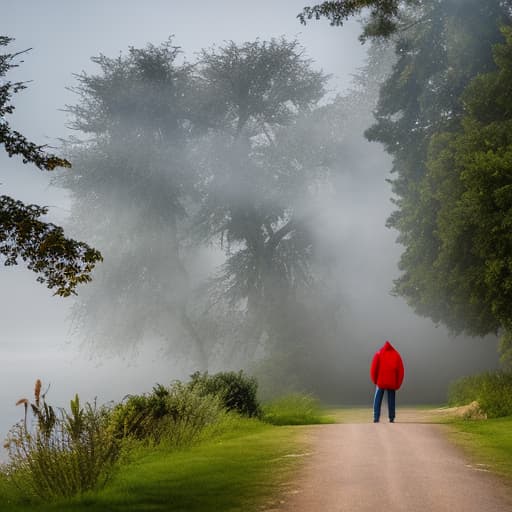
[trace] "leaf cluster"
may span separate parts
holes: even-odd
[[[332,26],[342,26],[345,21],[355,16],[368,13],[364,30],[360,38],[363,41],[369,37],[380,36],[385,37],[389,36],[395,32],[399,26],[400,18],[400,5],[405,2],[398,0],[338,0],[334,1],[327,1],[311,6],[305,7],[302,12],[298,14],[298,18],[302,24],[306,24],[308,20],[325,18],[329,20]],[[413,0],[405,3],[416,3]]]
[[[67,297],[75,292],[76,285],[91,281],[91,273],[97,262],[102,260],[101,254],[85,243],[66,238],[62,228],[52,223],[45,222],[39,219],[47,213],[47,208],[34,205],[28,205],[4,195],[0,199],[0,252],[5,258],[4,264],[8,266],[18,264],[18,258],[27,263],[27,267],[38,274],[37,282],[48,284],[48,288],[56,288],[56,294]]]
[[[28,263],[28,268],[38,274],[37,282],[45,283],[51,289],[56,289],[55,293],[62,296],[73,295],[78,284],[90,281],[93,268],[102,258],[100,253],[83,242],[79,242],[65,237],[62,228],[39,219],[48,213],[48,208],[32,205],[28,205],[2,194],[0,198],[0,254],[5,257],[5,265],[17,265],[19,258]],[[0,85],[0,142],[9,156],[21,155],[24,163],[33,163],[38,169],[51,171],[58,167],[71,168],[69,161],[46,152],[46,147],[36,145],[10,126],[5,116],[14,112],[13,95],[26,87],[22,82],[13,83],[7,80]],[[4,77],[9,70],[17,66],[15,60],[22,52],[13,54],[9,53],[0,54],[0,78]],[[0,47],[7,45],[13,40],[1,35]]]

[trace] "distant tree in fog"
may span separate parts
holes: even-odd
[[[72,116],[71,127],[87,136],[67,142],[67,149],[77,171],[71,176],[61,176],[60,183],[73,193],[72,224],[75,230],[85,234],[101,248],[105,257],[105,264],[96,282],[80,300],[75,309],[75,319],[82,334],[95,344],[124,350],[135,345],[146,336],[164,338],[174,335],[196,343],[199,359],[203,359],[202,346],[188,317],[187,308],[189,281],[181,252],[178,225],[186,219],[186,203],[194,194],[194,172],[186,157],[187,142],[194,128],[193,92],[195,88],[191,65],[176,63],[181,51],[169,41],[159,46],[149,45],[142,49],[130,48],[127,54],[112,58],[101,55],[92,59],[99,67],[99,74],[76,74],[78,85],[73,89],[79,96],[78,104],[67,107]]]
[[[303,56],[303,50],[296,42],[282,39],[265,42],[257,41],[238,45],[231,42],[222,47],[202,51],[197,70],[205,91],[206,105],[211,97],[213,128],[197,143],[196,156],[201,174],[201,202],[196,229],[203,240],[218,240],[226,253],[226,261],[214,282],[213,291],[217,298],[246,309],[248,321],[253,321],[253,343],[257,344],[261,334],[276,327],[280,316],[297,289],[310,281],[310,264],[313,250],[310,229],[312,211],[308,205],[314,186],[328,166],[332,144],[316,127],[322,123],[321,113],[315,109],[325,93],[326,76],[312,68],[312,63]],[[246,335],[243,343],[251,345]]]
[[[300,359],[305,375],[311,344],[334,340],[340,312],[330,290],[318,284],[326,277],[314,267],[319,260],[315,245],[322,227],[318,195],[333,174],[353,168],[356,125],[360,137],[364,126],[359,107],[365,109],[367,118],[374,102],[376,76],[363,75],[350,97],[326,100],[326,75],[315,69],[297,42],[281,39],[226,45],[203,51],[194,65],[176,63],[180,51],[169,43],[134,50],[113,60],[104,56],[92,59],[100,66],[100,73],[77,75],[79,102],[70,108],[74,128],[82,132],[82,139],[67,142],[76,170],[74,177],[61,177],[61,182],[73,195],[72,224],[79,232],[91,237],[105,254],[105,265],[95,284],[77,304],[75,314],[81,333],[97,344],[123,349],[151,336],[168,339],[175,354],[181,344],[195,347],[193,356],[202,368],[228,351],[239,364],[248,364],[258,347],[282,352],[295,370]],[[191,282],[198,283],[194,266],[182,253],[184,241],[189,246],[222,248],[225,263],[191,295]]]
[[[97,263],[102,259],[100,253],[83,242],[76,241],[65,237],[62,228],[40,219],[49,212],[47,208],[32,204],[28,205],[5,195],[0,195],[0,254],[5,258],[4,265],[9,266],[18,264],[19,258],[27,263],[28,268],[38,274],[37,281],[46,284],[48,288],[55,289],[55,295],[68,296],[76,293],[76,286],[91,281],[91,273]],[[12,96],[27,87],[21,82],[11,82],[4,79],[11,68],[18,67],[14,60],[23,52],[0,54],[0,142],[9,156],[20,155],[25,163],[33,163],[38,169],[51,171],[58,167],[72,167],[67,160],[46,152],[45,147],[36,145],[11,127],[5,116],[13,113],[15,108],[12,102]],[[0,47],[8,45],[13,39],[0,35]]]

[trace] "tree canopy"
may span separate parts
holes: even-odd
[[[293,300],[297,289],[311,283],[312,241],[309,230],[315,221],[308,205],[315,187],[326,175],[338,135],[326,107],[317,106],[325,94],[326,75],[315,70],[296,41],[275,39],[237,44],[228,41],[222,46],[203,50],[194,64],[176,62],[181,51],[169,41],[161,45],[129,50],[126,54],[113,59],[102,55],[92,59],[99,67],[99,73],[77,75],[78,104],[68,107],[74,128],[83,135],[67,142],[68,154],[72,156],[75,173],[60,178],[60,183],[73,192],[72,218],[76,228],[100,247],[106,259],[97,280],[78,301],[75,311],[80,331],[95,343],[110,348],[135,347],[142,339],[157,338],[182,347],[205,368],[209,353],[230,338],[244,352],[252,339],[256,347],[264,334],[281,340],[284,331],[277,331],[276,305]],[[209,246],[218,247],[224,254],[224,263],[199,299],[191,300],[192,289],[205,280],[195,276],[194,257]],[[225,334],[222,318],[229,317],[231,334]]]
[[[404,2],[399,0],[337,0],[335,1],[326,1],[310,7],[305,7],[301,13],[297,16],[302,24],[306,24],[307,20],[315,19],[318,20],[323,17],[327,18],[333,26],[342,26],[345,21],[357,15],[367,13],[367,17],[363,32],[359,38],[363,41],[372,36],[389,36],[395,32],[400,25],[401,17],[400,5],[414,3],[414,0],[409,0]]]
[[[462,96],[463,113],[460,128],[454,131],[437,133],[431,138],[427,162],[427,172],[420,185],[420,202],[417,207],[417,219],[421,216],[432,224],[432,236],[422,238],[416,237],[406,257],[416,254],[416,262],[421,261],[419,254],[429,251],[428,263],[431,269],[425,269],[426,265],[411,265],[405,260],[407,271],[397,283],[398,292],[407,297],[417,310],[427,312],[437,320],[445,323],[454,330],[480,335],[501,330],[510,331],[512,317],[510,307],[512,299],[512,158],[510,86],[512,73],[512,29],[508,27],[502,29],[506,42],[495,45],[493,54],[497,69],[477,76],[467,86]]]
[[[510,293],[512,270],[510,263],[510,149],[508,115],[510,108],[510,30],[512,2],[495,0],[461,2],[456,0],[416,2],[412,1],[356,1],[325,2],[304,10],[300,16],[303,21],[324,16],[337,26],[354,14],[368,14],[363,36],[390,36],[395,41],[397,60],[392,73],[382,86],[374,125],[366,132],[368,139],[380,142],[393,157],[393,190],[397,209],[388,220],[388,226],[397,229],[404,251],[399,264],[402,274],[395,283],[394,292],[404,297],[417,312],[447,325],[452,331],[480,335],[501,331],[509,340],[511,326]]]
[[[464,91],[472,79],[480,73],[492,72],[494,65],[491,48],[503,39],[498,23],[505,18],[506,12],[500,2],[475,2],[471,5],[454,2],[432,2],[424,4],[422,12],[415,14],[421,21],[412,32],[400,34],[397,39],[398,59],[391,76],[382,87],[376,117],[377,123],[367,131],[368,138],[381,142],[394,157],[394,173],[393,187],[398,208],[388,220],[388,225],[399,230],[399,241],[405,248],[399,264],[403,273],[395,284],[395,292],[405,297],[418,313],[429,316],[436,322],[442,321],[454,331],[482,335],[496,330],[497,318],[491,319],[481,306],[488,299],[474,281],[471,286],[467,279],[456,292],[446,290],[465,261],[453,253],[451,258],[438,257],[444,250],[439,236],[440,211],[451,211],[456,208],[453,195],[440,190],[455,179],[456,171],[445,159],[441,170],[440,163],[431,163],[433,148],[440,148],[448,133],[459,132],[464,114]],[[432,180],[428,170],[437,167],[436,179]]]
[[[5,257],[4,264],[8,266],[18,264],[19,258],[27,263],[27,267],[38,274],[37,281],[46,284],[48,288],[54,289],[57,295],[68,296],[75,293],[77,285],[91,280],[91,273],[95,266],[102,258],[100,253],[85,243],[66,238],[62,228],[51,223],[44,221],[40,218],[48,213],[48,208],[35,205],[29,205],[5,195],[0,195],[0,254]],[[9,156],[21,155],[24,163],[32,163],[41,170],[51,171],[58,167],[72,167],[68,161],[47,152],[45,146],[38,146],[10,126],[5,116],[13,113],[15,108],[12,102],[13,95],[26,88],[24,83],[3,79],[11,69],[17,66],[16,59],[23,52],[0,54],[0,76],[3,80],[0,86],[0,142]],[[8,45],[13,39],[0,35],[0,47]]]

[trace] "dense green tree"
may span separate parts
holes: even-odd
[[[336,26],[368,7],[370,12],[362,37],[392,35],[396,42],[397,61],[393,73],[383,86],[376,114],[377,122],[367,133],[369,138],[383,143],[394,159],[395,178],[392,184],[398,208],[387,222],[400,232],[398,241],[405,247],[400,263],[402,274],[395,284],[394,292],[405,298],[417,312],[447,325],[452,331],[480,335],[501,331],[504,356],[510,358],[512,343],[510,308],[510,206],[509,202],[510,170],[508,113],[510,98],[509,32],[505,30],[507,45],[496,45],[493,62],[490,48],[502,41],[499,26],[510,23],[512,3],[490,0],[483,2],[462,2],[447,0],[439,2],[391,2],[383,1],[325,2],[303,11],[300,21],[325,16]]]
[[[102,258],[100,253],[83,242],[76,241],[65,237],[62,228],[51,223],[44,221],[40,218],[48,213],[48,208],[35,205],[28,205],[5,195],[0,195],[0,254],[5,258],[4,265],[17,265],[19,258],[27,263],[27,267],[38,274],[37,281],[46,284],[48,288],[55,289],[55,294],[65,296],[76,293],[77,285],[91,280],[91,273],[95,266]],[[10,82],[4,78],[11,69],[17,66],[16,59],[22,52],[0,54],[0,133],[0,142],[9,156],[20,155],[25,163],[32,163],[41,170],[51,171],[58,167],[72,167],[67,160],[46,152],[45,147],[36,145],[10,126],[5,116],[13,113],[15,107],[12,102],[13,95],[24,89],[26,84],[19,82]],[[8,45],[13,39],[0,35],[0,47]]]
[[[144,339],[181,340],[194,348],[204,367],[203,347],[188,317],[187,306],[189,279],[183,260],[179,224],[186,221],[186,204],[193,194],[194,175],[186,156],[187,141],[194,126],[192,98],[195,87],[191,65],[176,63],[181,51],[169,41],[159,46],[149,45],[142,49],[130,48],[127,54],[112,58],[101,55],[92,59],[99,67],[98,74],[77,74],[78,85],[74,89],[79,98],[77,105],[67,107],[72,116],[72,127],[83,134],[82,139],[69,141],[68,150],[74,161],[75,174],[61,178],[61,184],[72,192],[74,200],[72,215],[74,228],[90,237],[103,251],[106,261],[97,281],[78,302],[75,311],[75,319],[82,335],[99,347],[126,350]]]
[[[414,253],[416,261],[421,261],[419,255],[428,251],[429,268],[425,265],[409,265],[405,274],[397,284],[400,293],[408,298],[415,308],[445,323],[454,330],[480,335],[501,330],[505,335],[503,348],[508,350],[512,324],[512,169],[512,100],[510,87],[512,75],[512,28],[502,29],[507,41],[494,47],[494,56],[498,70],[479,75],[472,80],[462,95],[463,115],[460,130],[436,134],[431,140],[427,165],[428,171],[420,184],[420,203],[417,207],[417,217],[423,216],[432,227],[430,237],[418,237],[409,249],[408,258]]]
[[[499,27],[510,22],[512,3],[508,1],[490,0],[485,1],[431,0],[424,2],[407,1],[403,2],[327,2],[304,10],[302,20],[326,16],[336,25],[368,6],[371,14],[362,37],[370,35],[392,36],[396,43],[397,60],[392,73],[382,87],[374,125],[367,132],[368,139],[381,142],[393,157],[393,189],[397,208],[388,221],[388,225],[399,231],[398,241],[405,247],[399,265],[403,273],[395,283],[394,291],[405,298],[417,312],[449,326],[453,331],[481,335],[506,327],[508,268],[504,258],[509,247],[505,212],[486,210],[481,205],[495,203],[493,187],[505,186],[506,176],[489,177],[491,170],[504,165],[497,162],[507,151],[503,128],[492,123],[503,119],[503,105],[493,103],[499,91],[483,87],[483,81],[497,80],[491,47],[504,40]],[[489,126],[484,126],[468,111],[475,108],[477,97]],[[481,73],[486,77],[477,80],[466,90],[472,80]],[[468,180],[472,180],[473,189],[470,193]],[[481,156],[487,150],[488,161]]]
[[[484,334],[494,329],[485,311],[475,305],[475,297],[483,290],[466,288],[464,301],[460,294],[449,293],[441,284],[449,282],[447,272],[455,271],[461,264],[460,260],[445,260],[443,272],[439,267],[438,255],[440,247],[437,220],[438,210],[454,208],[453,196],[431,191],[438,198],[433,204],[426,190],[425,177],[428,173],[429,148],[432,139],[441,133],[459,130],[463,109],[462,95],[470,80],[479,73],[489,72],[494,69],[491,47],[502,39],[498,24],[507,17],[507,11],[501,2],[463,3],[448,1],[425,3],[422,12],[416,14],[420,21],[412,33],[405,32],[398,36],[397,49],[398,59],[392,74],[382,88],[376,116],[377,122],[367,133],[370,139],[383,143],[394,159],[394,173],[393,188],[398,208],[388,220],[388,225],[400,231],[398,241],[405,247],[399,265],[403,273],[395,284],[395,292],[403,297],[421,314],[445,323],[455,332],[465,331],[474,334]],[[438,175],[439,180],[449,182],[453,180],[452,171],[445,167],[445,175]],[[487,300],[481,295],[479,302]],[[433,182],[427,187],[436,187]],[[421,284],[417,278],[422,275]]]

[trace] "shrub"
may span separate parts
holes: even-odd
[[[310,395],[294,393],[281,397],[263,405],[263,421],[276,425],[301,425],[327,423],[331,421],[328,417],[326,417],[318,400]]]
[[[167,413],[167,399],[169,396],[169,391],[161,385],[157,385],[153,389],[152,393],[148,395],[129,395],[124,402],[115,406],[112,412],[111,423],[112,429],[116,438],[132,437],[138,439],[144,439],[150,436],[155,426]]]
[[[176,382],[168,388],[158,385],[154,387],[152,393],[145,395],[135,395],[128,397],[125,402],[115,407],[111,418],[113,434],[118,438],[129,438],[156,443],[164,442],[175,447],[185,446],[193,442],[204,428],[217,420],[223,409],[220,398],[205,395],[195,388]]]
[[[246,375],[241,371],[239,372],[222,372],[212,375],[196,372],[191,377],[190,387],[197,390],[202,394],[218,396],[220,397],[224,406],[227,411],[235,411],[242,415],[250,417],[259,417],[261,414],[261,408],[256,396],[257,394],[257,382],[255,378]]]
[[[450,405],[454,406],[465,405],[475,401],[477,402],[484,413],[490,418],[502,417],[512,415],[512,371],[498,371],[494,372],[487,372],[472,376],[464,377],[451,384],[448,395]]]
[[[54,408],[47,403],[44,396],[40,396],[40,380],[36,383],[35,402],[30,405],[36,421],[34,429],[27,428],[27,418],[15,425],[9,432],[5,445],[9,454],[9,462],[6,467],[5,474],[26,497],[37,497],[45,500],[58,497],[74,495],[104,485],[110,477],[119,454],[119,445],[115,441],[108,428],[110,411],[105,407],[98,408],[95,404],[87,404],[82,408],[77,394],[70,404],[70,411],[61,410],[56,413]],[[28,400],[24,399],[18,403],[23,403],[27,412]]]

